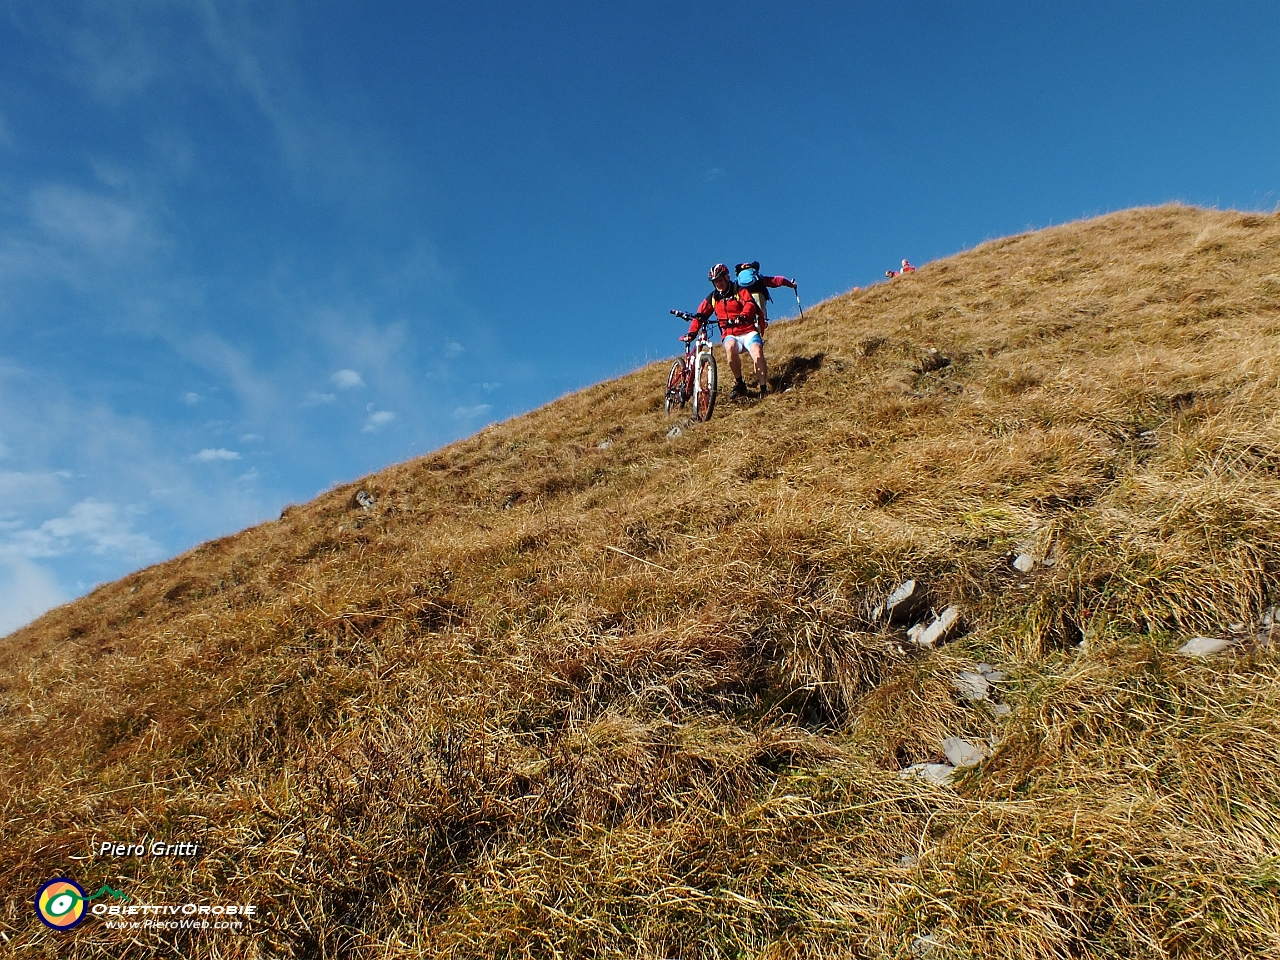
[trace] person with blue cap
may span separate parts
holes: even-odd
[[[762,334],[767,325],[767,304],[771,299],[768,288],[787,287],[796,290],[796,281],[782,276],[761,276],[759,261],[736,264],[735,270],[737,286],[748,291],[756,303],[760,313],[759,329]]]

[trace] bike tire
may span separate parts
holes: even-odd
[[[676,359],[673,364],[668,378],[665,399],[665,413],[669,416],[675,407],[683,408],[686,401],[684,395],[685,367],[683,359]]]
[[[701,422],[705,422],[709,420],[713,412],[717,395],[718,379],[717,367],[714,355],[707,353],[704,359],[695,369],[695,419]]]

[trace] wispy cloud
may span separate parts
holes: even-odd
[[[223,448],[206,448],[194,455],[191,459],[197,462],[205,462],[228,461],[239,460],[241,455],[237,452]]]
[[[159,331],[168,344],[182,357],[227,383],[237,399],[244,405],[249,416],[269,414],[278,408],[281,398],[277,384],[272,377],[257,368],[251,355],[218,335],[206,332],[193,336],[179,325],[173,324]]]
[[[323,393],[315,391],[310,391],[306,395],[300,405],[305,408],[327,404],[335,401],[337,395],[332,393]]]
[[[0,471],[0,517],[8,510],[17,510],[31,505],[55,501],[62,493],[63,482],[71,476],[67,471],[40,471],[36,472]]]
[[[469,419],[481,416],[489,412],[492,408],[490,404],[481,404],[473,406],[458,406],[453,412],[453,417],[461,419]]]
[[[43,613],[69,599],[59,586],[54,575],[36,563],[23,557],[11,556],[0,556],[0,636],[4,636],[34,619]]]
[[[396,413],[389,411],[376,411],[370,413],[361,432],[370,433],[378,431],[396,419]]]
[[[335,372],[330,379],[335,386],[343,390],[361,387],[365,387],[365,382],[357,371],[349,369],[343,369]]]
[[[74,505],[67,515],[47,520],[34,530],[19,530],[9,535],[0,545],[0,557],[33,559],[61,556],[73,550],[86,548],[94,554],[114,553],[142,560],[157,558],[162,552],[158,544],[145,534],[133,532],[132,515],[137,513],[137,508],[122,509],[114,504],[88,498]]]
[[[121,4],[87,4],[82,8],[85,18],[74,26],[63,25],[71,58],[69,71],[74,79],[82,84],[98,99],[114,104],[143,90],[162,73],[163,61],[157,45],[161,38],[154,23],[141,22],[148,12],[145,5]]]
[[[180,399],[184,403],[188,405],[194,405],[200,402],[201,398],[197,393],[188,391],[183,394]]]
[[[49,239],[65,247],[88,252],[102,260],[117,261],[155,243],[156,237],[145,211],[139,204],[133,204],[63,184],[52,184],[35,189],[30,196],[30,214],[33,225]]]

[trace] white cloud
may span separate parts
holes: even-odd
[[[97,159],[90,160],[90,166],[96,178],[103,184],[116,190],[120,190],[130,185],[133,179],[132,174],[127,169],[116,164]]]
[[[9,508],[28,507],[33,504],[56,500],[62,491],[62,482],[71,476],[65,471],[33,472],[0,471],[0,506]]]
[[[488,393],[502,388],[503,384],[499,382],[494,383],[487,382],[480,384],[484,392]]]
[[[65,185],[55,184],[35,189],[31,195],[30,212],[33,224],[50,239],[68,246],[81,248],[105,259],[118,260],[126,253],[151,243],[151,229],[143,212],[118,201]]]
[[[68,516],[47,521],[40,528],[58,539],[67,540],[78,537],[92,541],[94,553],[116,552],[123,553],[136,552],[151,555],[159,552],[158,546],[147,535],[132,533],[128,519],[121,516],[118,508],[113,504],[87,499],[75,505]]]
[[[45,521],[38,529],[17,531],[4,542],[0,542],[0,559],[8,560],[59,556],[71,551],[73,541],[87,542],[91,552],[98,555],[112,553],[132,557],[137,561],[158,557],[162,551],[150,537],[132,531],[129,515],[137,510],[122,511],[116,505],[88,498],[74,505],[68,515]]]
[[[349,389],[366,386],[361,376],[357,371],[349,369],[343,369],[334,373],[330,379],[332,383],[340,389]]]
[[[182,394],[181,399],[183,403],[190,405],[197,404],[201,399],[200,395],[194,392],[189,391]]]
[[[259,441],[263,439],[261,435],[254,433],[247,433],[240,436],[240,441],[246,443]]]
[[[257,468],[250,468],[250,469],[238,477],[238,481],[245,482],[249,482],[257,479],[259,475]]]
[[[336,394],[328,393],[321,393],[314,391],[310,391],[305,397],[300,405],[305,408],[331,403],[336,400]]]
[[[465,348],[460,344],[454,341],[450,341],[445,344],[444,351],[446,357],[453,357],[463,352]]]
[[[377,411],[370,413],[361,432],[369,433],[375,432],[396,419],[396,413],[389,411]]]
[[[230,461],[240,459],[240,454],[235,451],[228,450],[224,448],[204,448],[190,459],[199,462]]]
[[[0,557],[0,636],[4,636],[31,621],[43,613],[69,599],[49,571],[25,558],[19,557]]]
[[[243,415],[252,417],[277,410],[282,401],[278,379],[268,373],[257,370],[253,360],[242,347],[234,346],[222,337],[206,332],[193,335],[176,323],[159,327],[157,333],[181,358],[208,372],[217,380],[227,382],[236,400],[244,405]]]
[[[467,407],[458,406],[453,412],[454,417],[462,419],[467,419],[477,417],[486,413],[491,409],[491,405],[487,404],[481,404],[473,406]]]
[[[63,26],[73,60],[70,73],[101,100],[117,103],[127,96],[141,91],[160,75],[162,64],[153,9],[149,19],[144,5],[114,4],[89,4],[84,7],[85,15],[75,27]]]

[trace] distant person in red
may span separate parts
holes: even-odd
[[[759,274],[759,262],[738,263],[735,268],[736,281],[739,286],[749,291],[761,313],[759,327],[762,335],[768,324],[767,304],[771,299],[769,288],[786,287],[796,290],[796,281],[782,276],[767,277]]]
[[[891,279],[900,276],[898,272],[891,270],[886,270],[885,277]]]
[[[910,264],[906,258],[901,261],[901,269],[900,273],[903,275],[916,272],[916,268]]]
[[[763,341],[758,328],[761,313],[750,292],[734,283],[725,264],[716,264],[707,274],[715,288],[695,312],[685,339],[695,337],[713,313],[719,321],[728,362],[735,379],[730,398],[744,397],[748,392],[742,377],[740,351],[745,350],[753,361],[756,378],[762,397],[768,394],[767,365],[763,350]]]

